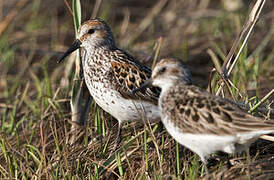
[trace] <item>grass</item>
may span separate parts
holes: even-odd
[[[63,1],[57,2],[28,0],[13,9],[17,1],[4,1],[1,7],[0,19],[4,19],[11,11],[16,14],[0,35],[0,169],[0,179],[103,179],[111,172],[110,177],[129,179],[195,179],[203,177],[203,168],[198,156],[176,143],[165,130],[157,132],[158,127],[154,125],[150,126],[137,123],[127,123],[123,129],[123,139],[117,154],[110,155],[117,130],[117,121],[102,110],[93,102],[90,107],[88,119],[86,126],[72,129],[70,98],[74,75],[73,76],[74,65],[55,63],[58,57],[74,39],[73,17]],[[211,48],[221,66],[228,52],[246,17],[251,6],[249,4],[234,12],[226,11],[219,1],[210,1],[208,5],[192,2],[158,1],[160,2],[135,1],[112,3],[103,0],[98,16],[104,18],[111,26],[120,47],[124,47],[143,62],[152,66],[159,57],[175,56],[184,60],[192,72],[194,84],[206,88],[210,70],[214,66],[206,50]],[[247,102],[252,107],[273,89],[273,61],[274,53],[273,24],[274,20],[273,11],[273,2],[267,1],[261,17],[230,78],[243,96],[241,98],[238,92],[232,88],[235,99]],[[263,179],[274,176],[273,143],[259,140],[250,148],[252,161],[251,178]],[[224,179],[244,178],[247,174],[247,163],[244,155],[233,155],[230,159],[234,163],[233,167],[223,173]],[[90,1],[81,0],[82,10],[82,20],[89,19],[92,13],[93,5]],[[218,160],[210,167],[213,177],[220,177],[225,162]],[[265,107],[269,106],[273,108],[273,93],[260,107]],[[215,91],[218,77],[214,77],[212,84]],[[225,90],[225,97],[232,98],[229,94]],[[266,119],[272,115],[263,113]],[[0,21],[0,28],[5,27],[1,23],[6,21]],[[76,143],[69,143],[73,137]],[[122,11],[112,11],[118,8]]]

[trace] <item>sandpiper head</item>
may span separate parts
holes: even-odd
[[[150,79],[149,79],[138,88],[133,90],[132,93],[136,93],[136,92],[148,87],[152,85],[154,86],[159,87],[163,90],[168,89],[168,88],[177,84],[180,83],[187,85],[193,84],[192,83],[191,77],[189,69],[186,66],[180,59],[172,58],[164,58],[166,59],[161,59],[156,65],[152,72],[152,75]]]
[[[99,19],[92,19],[85,22],[79,27],[77,35],[77,38],[72,45],[61,57],[58,61],[59,62],[60,62],[66,57],[74,51],[79,48],[91,49],[98,48],[111,48],[115,47],[115,43],[114,40],[113,35],[110,28],[103,20]]]
[[[166,58],[162,59],[158,62],[153,70],[151,78],[152,80],[152,85],[158,87],[163,88],[167,86],[174,85],[177,83],[182,83],[187,85],[192,84],[190,72],[188,68],[186,66],[180,59],[172,58]]]
[[[112,32],[110,28],[103,20],[99,19],[94,19],[84,22],[79,28],[78,33],[78,37],[81,42],[81,47],[87,48],[102,47],[106,46],[107,47],[113,47],[115,44]]]

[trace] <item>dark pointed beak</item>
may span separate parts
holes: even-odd
[[[81,42],[79,39],[76,39],[69,49],[57,60],[57,63],[59,63],[63,61],[66,57],[74,51],[80,48]]]
[[[151,86],[152,86],[152,79],[150,79],[152,78],[148,79],[139,87],[131,91],[132,94],[135,94],[137,92],[147,88]]]

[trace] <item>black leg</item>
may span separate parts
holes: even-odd
[[[117,148],[119,145],[121,141],[121,137],[122,127],[122,123],[119,122],[117,135],[116,140],[114,146],[112,150],[112,152],[114,152],[118,149]]]
[[[209,174],[209,171],[207,167],[207,164],[204,163],[205,171],[206,176],[210,175]]]
[[[227,169],[229,169],[234,165],[231,164],[229,154],[228,154],[225,156],[226,160],[226,165]]]
[[[249,151],[249,146],[247,145],[245,145],[245,149],[247,158],[248,168],[248,179],[251,179],[250,172],[251,159]]]
[[[225,174],[226,171],[227,173],[227,170],[231,168],[233,165],[231,164],[229,154],[221,152],[223,157],[226,158],[224,160],[226,164],[225,165],[222,169],[220,176],[219,180],[220,179],[223,179]]]
[[[201,157],[201,160],[204,166],[205,172],[205,179],[209,180],[207,179],[209,179],[209,171],[207,167],[207,157]]]
[[[162,122],[160,121],[158,124],[158,129],[155,131],[160,134],[163,130],[164,128],[164,126]]]

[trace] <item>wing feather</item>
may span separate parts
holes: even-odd
[[[164,101],[168,101],[168,105],[162,110],[169,113],[170,120],[184,132],[189,133],[217,134],[228,135],[237,133],[242,132],[248,132],[256,130],[274,130],[274,122],[267,121],[267,122],[260,118],[251,115],[245,112],[234,103],[228,100],[218,97],[214,96],[207,92],[197,87],[193,86],[184,86],[180,88],[173,88],[165,97]],[[175,95],[179,97],[171,98],[169,97]]]
[[[158,88],[152,87],[138,92],[134,94],[131,93],[131,91],[139,87],[151,76],[151,71],[148,67],[143,65],[137,61],[131,56],[125,52],[121,50],[116,50],[112,60],[111,62],[112,68],[114,72],[114,78],[117,82],[116,87],[123,97],[125,98],[137,100],[137,99],[141,100],[148,101],[156,105],[158,104],[158,98],[160,94],[160,89]]]

